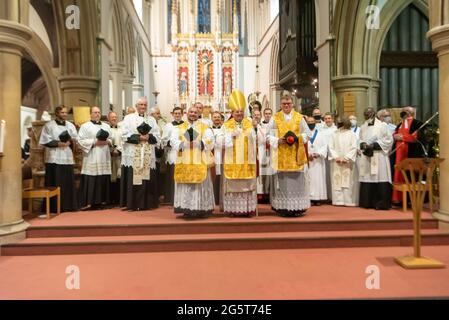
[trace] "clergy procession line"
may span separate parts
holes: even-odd
[[[39,143],[45,147],[45,186],[61,186],[61,208],[63,212],[104,208],[116,205],[133,212],[158,208],[162,195],[166,203],[174,207],[174,212],[188,218],[206,217],[212,214],[217,204],[225,214],[233,216],[256,216],[258,202],[269,202],[275,212],[284,217],[301,217],[313,205],[328,203],[338,206],[357,206],[382,210],[390,209],[393,201],[400,201],[403,197],[399,193],[392,194],[392,165],[389,155],[396,140],[395,162],[410,156],[419,156],[415,144],[419,138],[416,130],[420,123],[413,118],[414,111],[411,107],[405,108],[401,116],[403,120],[397,127],[391,124],[391,118],[385,109],[377,113],[370,107],[364,111],[365,122],[359,128],[355,116],[338,118],[336,127],[332,113],[326,113],[323,118],[317,107],[309,117],[294,110],[292,96],[282,95],[280,111],[273,115],[271,109],[262,110],[258,103],[251,106],[251,118],[245,118],[246,103],[243,93],[234,89],[229,100],[228,107],[232,115],[226,122],[222,113],[213,111],[211,120],[202,117],[203,104],[197,103],[187,110],[187,120],[183,121],[183,108],[175,107],[172,112],[173,122],[163,124],[159,108],[153,108],[147,113],[148,101],[141,97],[120,123],[114,111],[108,114],[108,123],[102,121],[99,107],[91,107],[91,120],[81,126],[78,133],[73,124],[67,121],[67,107],[56,107],[56,119],[44,125]],[[73,146],[81,147],[83,158],[79,191],[75,187]],[[401,175],[395,172],[395,181],[401,182]],[[51,211],[55,212],[55,203],[51,203]]]

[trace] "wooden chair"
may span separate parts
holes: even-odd
[[[423,183],[418,184],[413,187],[415,189],[412,191],[421,191],[428,192],[429,194],[429,204],[431,214],[433,211],[433,189],[432,184],[428,184],[425,182],[421,182]],[[407,184],[405,183],[394,183],[393,185],[393,189],[402,192],[402,194],[403,200],[402,198],[403,210],[405,212],[407,212],[408,208],[407,207],[407,194],[411,191]]]
[[[50,198],[57,196],[57,214],[60,215],[60,187],[56,187],[34,188],[33,185],[33,180],[32,179],[28,180],[24,180],[23,183],[22,199],[28,199],[29,206],[28,210],[32,213],[33,212],[32,199],[39,199],[46,198],[46,211],[47,219],[50,219],[51,215],[50,214]]]

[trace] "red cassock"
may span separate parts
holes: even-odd
[[[403,141],[397,141],[396,148],[397,148],[396,153],[395,165],[398,164],[405,159],[408,158],[409,143],[414,143],[417,139],[417,131],[412,134],[409,133],[413,118],[409,117],[411,118],[406,119],[407,123],[407,129],[403,122],[400,127],[396,130],[395,134],[401,134],[403,138]],[[394,180],[393,178],[394,183],[404,183],[405,180],[401,171],[395,169],[394,176]],[[395,190],[393,192],[392,201],[397,203],[398,202],[402,202],[402,192]]]

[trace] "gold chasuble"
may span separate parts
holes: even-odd
[[[224,174],[226,179],[235,180],[239,180],[256,179],[256,156],[254,151],[255,147],[255,142],[250,139],[251,133],[252,135],[253,126],[251,121],[245,118],[239,125],[233,118],[224,123],[227,132],[233,132],[239,129],[242,131],[240,135],[234,139],[233,147],[225,149],[224,168]]]
[[[190,123],[186,122],[178,126],[179,132],[179,139],[183,142],[185,146],[184,150],[179,150],[174,172],[174,178],[177,183],[188,184],[199,184],[205,181],[207,177],[208,166],[214,163],[213,155],[208,151],[204,150],[202,151],[199,147],[191,148],[189,146],[190,141],[186,140],[186,133],[189,128]],[[196,137],[195,142],[201,144],[202,138],[209,126],[201,121],[197,121],[193,128],[198,133],[198,137]],[[213,143],[213,141],[206,140],[205,143],[209,145]]]
[[[286,122],[283,111],[277,113],[274,118],[277,130],[276,135],[277,138],[283,138],[290,131],[294,133],[298,138],[298,142],[292,145],[284,144],[278,146],[277,152],[273,152],[273,169],[282,172],[294,172],[303,170],[304,166],[307,162],[307,158],[303,140],[300,130],[300,126],[303,116],[299,113],[293,110],[291,120]]]

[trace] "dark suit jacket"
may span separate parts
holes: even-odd
[[[417,142],[413,143],[409,143],[408,146],[409,146],[408,151],[408,158],[421,158],[425,156],[423,149],[423,147]],[[413,119],[409,132],[409,134],[412,134],[420,128],[423,124],[424,123],[416,119]],[[418,133],[418,139],[424,146],[426,145],[425,136],[425,132],[426,128],[422,128]],[[398,131],[402,123],[400,123],[396,128],[396,132]]]

